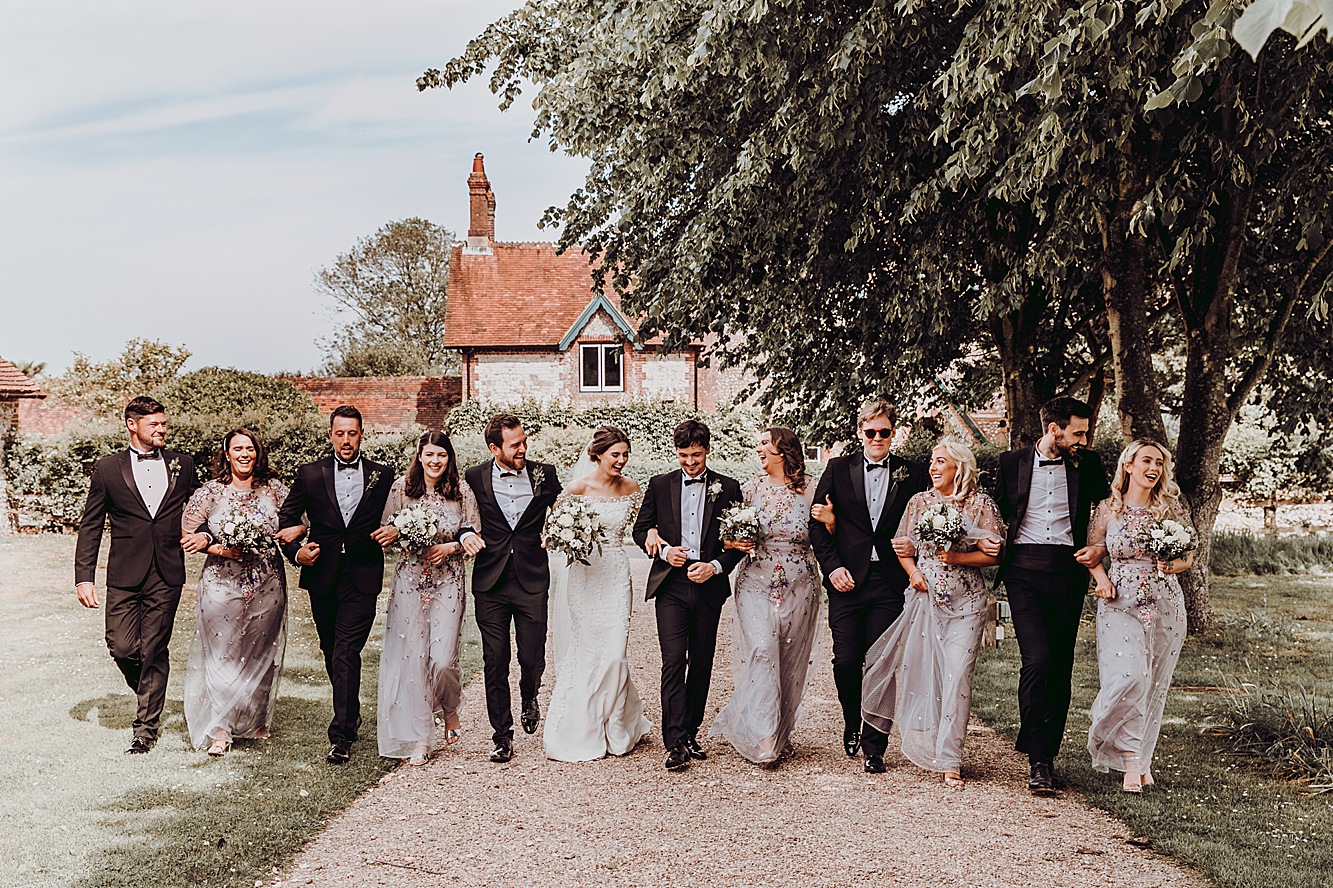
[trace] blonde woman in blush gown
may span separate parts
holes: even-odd
[[[258,552],[243,552],[212,541],[206,548],[207,557],[198,583],[197,628],[191,647],[185,679],[184,710],[191,744],[215,757],[228,753],[235,738],[268,739],[285,655],[286,574],[277,545]],[[215,478],[195,491],[182,513],[182,531],[189,535],[206,524],[215,531],[242,514],[258,517],[273,534],[278,530],[278,511],[287,494],[286,486],[272,476],[263,444],[255,433],[241,427],[225,435],[215,468]]]
[[[996,502],[977,488],[977,463],[969,447],[949,437],[934,447],[929,468],[932,489],[914,495],[908,503],[893,543],[910,583],[903,615],[869,648],[863,695],[863,719],[885,734],[896,722],[905,758],[924,769],[942,773],[945,785],[960,790],[965,784],[961,775],[962,753],[970,711],[972,675],[986,617],[988,594],[980,568],[997,564],[1005,530]],[[926,511],[947,503],[962,513],[966,536],[946,550],[921,539],[915,528]]]
[[[396,542],[399,534],[390,522],[393,516],[406,507],[420,505],[430,510],[439,519],[434,544],[419,553],[401,552],[392,578],[379,675],[377,723],[378,750],[382,757],[404,759],[409,765],[424,765],[429,758],[437,714],[443,721],[446,746],[459,739],[462,678],[459,662],[461,634],[465,610],[465,549],[456,539],[462,527],[480,527],[475,496],[459,474],[450,436],[433,430],[420,436],[416,454],[406,474],[393,483],[386,502],[381,525],[387,548]]]
[[[1192,526],[1173,478],[1171,453],[1158,442],[1140,439],[1126,446],[1118,461],[1109,498],[1098,505],[1089,529],[1088,544],[1097,547],[1098,565],[1091,570],[1099,599],[1096,629],[1101,688],[1092,705],[1088,746],[1094,769],[1123,771],[1123,791],[1136,794],[1152,782],[1151,765],[1173,672],[1183,646],[1187,626],[1183,596],[1177,576],[1193,565],[1193,553],[1169,562],[1157,561],[1145,548],[1145,539],[1156,521],[1169,519]],[[1109,555],[1110,572],[1099,561]]]
[[[801,702],[810,682],[822,600],[819,572],[808,537],[813,489],[806,482],[803,448],[794,431],[775,426],[760,433],[756,449],[764,474],[742,485],[743,504],[755,508],[761,530],[756,541],[724,540],[724,546],[747,553],[736,574],[733,655],[735,691],[710,730],[710,736],[722,736],[747,760],[771,768],[794,752],[792,736],[801,718]]]

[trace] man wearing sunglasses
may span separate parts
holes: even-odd
[[[861,721],[862,678],[866,651],[902,613],[908,580],[891,544],[910,496],[930,487],[926,468],[889,454],[897,416],[896,408],[882,399],[865,404],[859,412],[857,428],[861,451],[829,460],[814,494],[809,536],[829,594],[829,621],[833,639],[833,670],[844,717],[843,749],[851,757],[864,750],[866,772],[883,773],[887,736]]]

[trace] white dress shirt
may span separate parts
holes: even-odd
[[[1041,460],[1047,459],[1038,449],[1034,448],[1033,468],[1027,508],[1015,540],[1016,544],[1062,545],[1073,546],[1074,542],[1065,464],[1041,466]]]
[[[682,470],[681,497],[681,540],[678,546],[664,546],[659,555],[664,561],[670,548],[684,548],[688,559],[698,561],[702,558],[701,550],[703,531],[703,520],[708,484],[706,478],[707,472],[698,477],[700,482],[690,484],[684,483],[693,479]],[[710,563],[718,574],[722,573],[721,564],[715,560]]]
[[[342,518],[345,526],[349,524],[358,507],[364,492],[363,468],[359,458],[354,464],[343,463],[335,456],[333,469],[335,493]]]
[[[874,464],[863,456],[862,469],[865,475],[865,485],[867,504],[872,531],[876,530],[891,487],[891,474],[892,470],[889,457],[885,457],[882,468],[872,468]],[[876,547],[871,547],[871,562],[880,561]]]
[[[139,459],[137,449],[130,447],[131,464],[137,488],[151,517],[155,517],[166,495],[169,479],[164,456],[160,452],[156,459]]]
[[[512,530],[516,527],[533,498],[531,481],[525,469],[516,471],[503,469],[493,459],[492,472],[492,482],[494,495],[497,503]]]

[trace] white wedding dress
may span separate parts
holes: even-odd
[[[576,563],[567,567],[564,555],[551,555],[550,621],[555,651],[555,684],[545,723],[543,740],[547,758],[578,763],[630,752],[653,727],[643,714],[642,702],[630,676],[627,647],[632,598],[629,562],[621,542],[625,528],[632,522],[642,501],[642,494],[618,498],[580,497],[597,511],[607,534],[602,553],[593,552],[588,565]]]

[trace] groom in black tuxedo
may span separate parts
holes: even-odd
[[[327,731],[331,746],[325,760],[332,764],[346,764],[361,723],[360,710],[361,653],[370,634],[383,581],[384,560],[382,546],[392,535],[381,528],[382,514],[394,477],[392,469],[361,456],[362,418],[356,407],[338,406],[331,414],[329,435],[335,454],[300,467],[279,513],[279,539],[288,558],[301,567],[300,586],[309,592],[312,612],[333,693],[333,719]],[[303,517],[309,520],[309,538],[303,545],[298,543],[305,532]]]
[[[829,620],[833,641],[833,672],[844,717],[843,748],[850,757],[864,750],[866,772],[883,773],[887,736],[861,720],[861,694],[866,651],[903,612],[908,579],[891,545],[909,498],[930,486],[926,468],[889,454],[897,416],[897,408],[881,399],[864,404],[858,416],[857,430],[863,451],[829,460],[817,486],[812,507],[813,518],[825,517],[828,509],[837,517],[832,534],[820,519],[810,522],[810,538],[829,596]]]
[[[87,500],[79,528],[75,558],[76,594],[83,607],[100,607],[95,581],[96,566],[105,524],[109,518],[112,540],[107,566],[105,638],[112,657],[138,699],[132,740],[125,753],[146,754],[155,744],[169,676],[169,643],[185,577],[181,524],[183,508],[199,484],[194,463],[188,455],[164,449],[166,418],[163,406],[152,398],[136,397],[125,407],[124,418],[130,436],[129,449],[103,458],[94,465]]]
[[[1047,796],[1056,790],[1052,764],[1063,737],[1071,695],[1071,678],[1077,632],[1089,582],[1088,568],[1098,561],[1087,546],[1088,527],[1094,507],[1110,493],[1098,453],[1087,448],[1091,413],[1087,403],[1061,396],[1040,408],[1044,434],[1037,443],[1000,456],[997,504],[1007,524],[1006,544],[997,575],[1005,584],[1021,658],[1019,685],[1020,727],[1015,747],[1029,756],[1030,771],[1029,790]]]
[[[553,465],[526,461],[527,439],[519,417],[502,413],[489,420],[483,436],[494,459],[468,469],[464,477],[477,498],[481,528],[461,527],[458,540],[475,560],[472,579],[476,621],[482,637],[484,675],[488,715],[493,731],[494,747],[489,759],[499,764],[513,758],[513,719],[510,689],[510,628],[512,623],[520,671],[521,722],[525,733],[535,733],[540,718],[537,697],[544,671],[550,575],[548,557],[540,538],[548,510],[563,490]]]
[[[705,424],[689,419],[676,428],[673,441],[681,469],[651,478],[633,532],[634,541],[653,558],[647,584],[647,600],[655,600],[659,640],[662,652],[661,700],[663,741],[667,749],[666,768],[673,771],[686,769],[692,759],[707,758],[696,737],[704,716],[722,607],[731,591],[728,576],[745,554],[723,547],[719,536],[720,516],[726,508],[742,500],[738,481],[706,469],[712,435]]]

